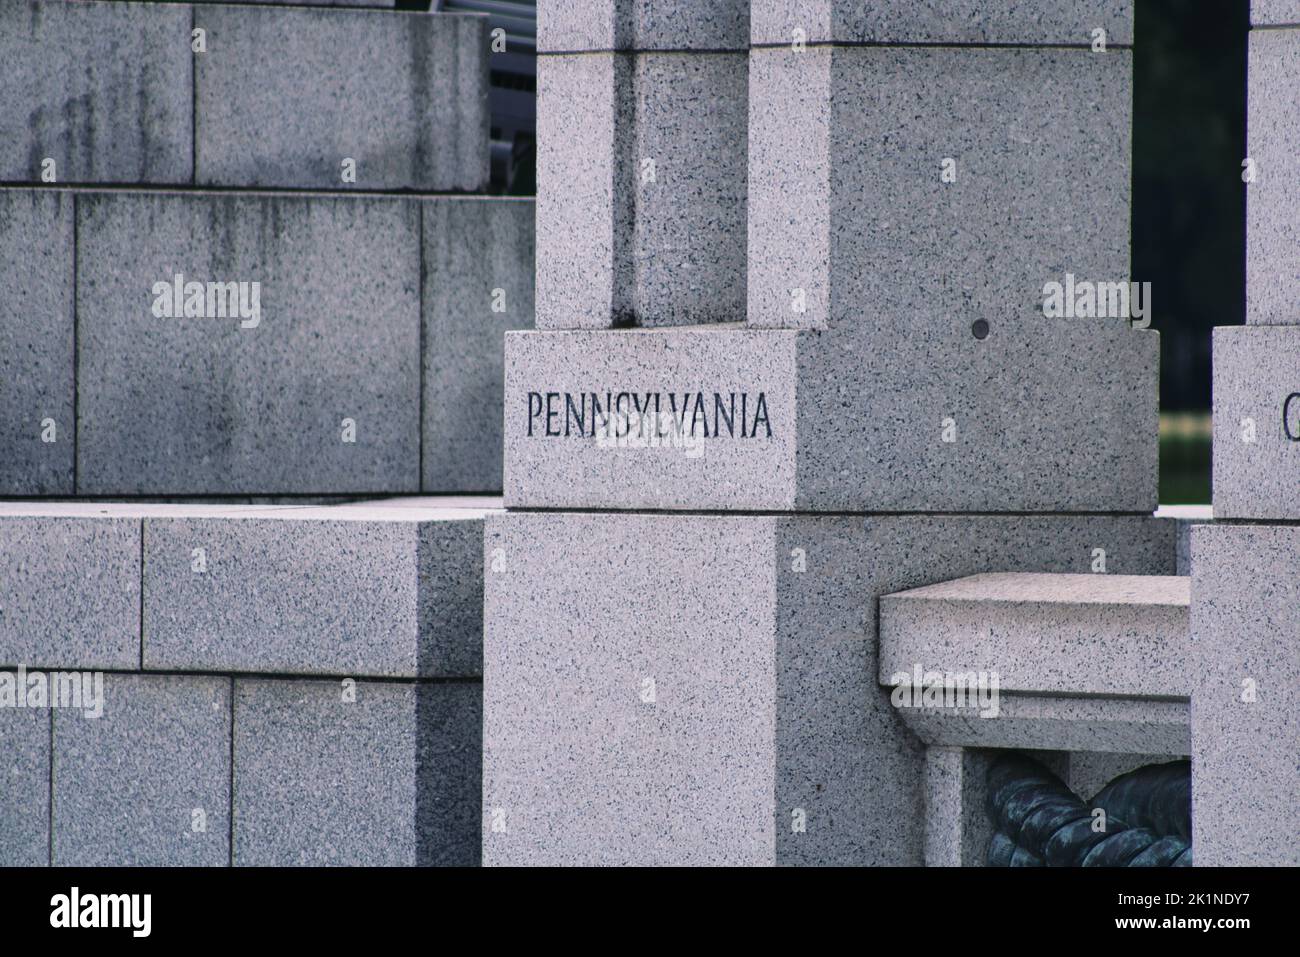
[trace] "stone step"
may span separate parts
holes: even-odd
[[[19,0],[0,8],[0,56],[16,81],[0,109],[0,181],[391,190],[478,191],[489,180],[488,30],[486,17],[296,6],[83,3]],[[203,31],[204,51],[191,51],[198,30]],[[347,159],[355,166],[354,180],[343,177]]]
[[[412,682],[291,680],[201,675],[97,673],[97,686],[86,673],[86,708],[0,708],[3,773],[0,777],[0,865],[119,866],[476,865],[480,854],[481,684],[477,681]]]
[[[907,686],[917,696],[935,675],[996,675],[999,690],[1010,692],[1148,698],[1189,698],[1191,691],[1188,674],[1190,578],[1175,576],[1006,572],[980,574],[887,595],[880,600],[880,682],[890,687]]]
[[[1087,572],[1104,550],[1109,572],[1168,575],[1174,568],[1174,523],[1145,516],[930,516],[700,515],[510,511],[488,517],[485,527],[484,861],[491,864],[920,864],[923,852],[922,788],[925,749],[877,680],[877,602],[880,596],[994,567],[1018,571]]]
[[[0,502],[0,666],[63,669],[94,669],[429,678],[475,677],[481,674],[481,533],[486,510],[481,501],[425,497],[396,504],[364,503],[323,506]]]
[[[892,325],[823,331],[711,328],[604,331],[536,331],[506,335],[506,503],[512,507],[854,511],[1081,511],[1150,512],[1156,506],[1158,333],[1120,325],[1006,325],[980,341],[959,316],[940,334],[916,334]],[[631,417],[597,420],[596,404],[604,416],[612,403]]]
[[[0,495],[238,495],[496,492],[501,486],[502,333],[533,325],[533,202],[517,199],[11,189],[0,195]],[[237,301],[211,295],[231,289],[244,296]],[[192,301],[184,286],[202,284]]]

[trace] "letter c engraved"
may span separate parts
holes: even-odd
[[[1293,401],[1300,400],[1300,392],[1293,392],[1285,400],[1283,406],[1283,425],[1285,434],[1289,440],[1300,442],[1300,416],[1296,416],[1297,426],[1297,431],[1293,433],[1291,426],[1291,419],[1290,410]]]

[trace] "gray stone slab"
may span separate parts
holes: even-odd
[[[745,310],[746,234],[747,65],[744,53],[603,54],[540,56],[538,86],[537,324],[539,328],[604,328],[620,325],[660,326],[740,321]]]
[[[1295,93],[1300,84],[1300,29],[1253,30],[1249,36],[1247,154],[1254,163],[1255,179],[1247,184],[1246,267],[1247,271],[1246,322],[1265,325],[1300,324],[1300,189],[1296,185],[1300,178],[1300,100]]]
[[[752,40],[754,44],[792,44],[799,29],[805,42],[839,42],[843,43],[1058,44],[1092,46],[1094,29],[1104,29],[1108,45],[1133,43],[1133,0],[1039,0],[1033,3],[980,0],[752,0]]]
[[[74,198],[63,191],[0,190],[0,495],[72,494],[75,447],[74,391],[73,234]]]
[[[148,669],[355,676],[460,676],[481,674],[481,513],[465,510],[459,517],[424,521],[417,510],[343,510],[330,508],[267,510],[265,518],[162,518],[145,520],[144,664]]]
[[[489,180],[488,23],[486,17],[379,13],[367,11],[260,8],[244,6],[196,7],[194,25],[209,31],[209,51],[196,58],[196,182],[203,185],[472,191],[485,188]],[[342,179],[344,159],[355,160],[355,185]]]
[[[0,867],[40,866],[49,864],[50,759],[51,721],[49,709],[4,707],[0,711],[0,846]]]
[[[534,202],[526,199],[433,199],[421,204],[423,220],[423,397],[422,489],[437,492],[495,492],[502,488],[502,413],[504,332],[534,327]]]
[[[56,710],[54,717],[54,785],[53,864],[70,866],[225,866],[229,861],[229,836],[231,721],[231,679],[219,677],[105,674],[103,714],[92,718],[78,711]]]
[[[135,519],[21,516],[0,514],[0,666],[24,665],[35,668],[137,668],[140,661],[140,521]]]
[[[988,753],[970,748],[926,747],[925,754],[925,867],[967,867],[984,865],[994,829],[986,811]]]
[[[79,247],[78,286],[79,494],[246,494],[412,492],[419,484],[419,210],[414,204],[389,198],[189,194],[87,194],[78,197]],[[260,283],[260,311],[254,319],[156,317],[155,284],[170,285],[177,274],[199,283]]]
[[[484,862],[491,864],[641,864],[762,863],[919,864],[923,858],[923,749],[876,681],[878,596],[989,567],[1017,570],[1085,571],[1096,547],[1107,548],[1114,573],[1169,573],[1173,560],[1172,527],[1149,518],[1094,517],[760,516],[535,513],[492,515],[485,530]]]
[[[997,716],[982,716],[978,707],[939,707],[899,708],[898,715],[907,728],[929,746],[1077,752],[1101,750],[1118,754],[1146,754],[1154,752],[1179,756],[1191,754],[1190,702],[1152,699],[1028,695],[1012,692],[1001,694]]]
[[[1215,519],[1300,519],[1300,498],[1295,494],[1300,474],[1300,369],[1300,326],[1216,327],[1213,338],[1213,495]]]
[[[537,9],[537,40],[539,52],[634,50],[747,50],[750,38],[750,0],[712,0],[702,3],[697,0],[548,0]]]
[[[1252,25],[1300,25],[1300,2],[1296,0],[1251,0],[1250,12]]]
[[[979,319],[990,324],[993,337],[1014,324],[1036,329],[1115,323],[1118,319],[1044,317],[1047,284],[1128,283],[1131,158],[1132,56],[1126,49],[1097,55],[1086,50],[871,46],[846,48],[756,49],[750,55],[748,322],[752,325],[809,328],[877,326],[895,335],[941,328],[958,318],[967,330]],[[945,182],[945,160],[953,160],[954,182]]]
[[[1193,531],[1194,554],[1192,628],[1195,653],[1192,720],[1193,800],[1193,841],[1199,866],[1297,866],[1300,862],[1300,766],[1297,762],[1297,744],[1300,740],[1300,589],[1294,570],[1300,562],[1300,527],[1232,526],[1217,524]]]
[[[239,679],[236,683],[234,806],[234,864],[260,866],[344,865],[355,866],[469,865],[478,863],[481,708],[481,686],[475,683],[356,683],[351,690],[355,700],[347,701],[340,682]]]
[[[1060,694],[1188,697],[1190,579],[1184,577],[1092,574],[996,573],[980,574],[884,596],[880,601],[880,682],[890,686],[907,685],[917,692],[915,671],[960,675],[996,675],[1001,690]]]
[[[97,2],[73,3],[15,0],[0,8],[0,60],[6,64],[6,89],[0,116],[0,181],[48,182],[44,160],[53,159],[57,183],[135,183],[172,184],[190,182],[193,167],[190,28],[190,10],[184,6]]]
[[[825,331],[698,329],[508,333],[506,337],[505,501],[511,507],[860,511],[1152,511],[1156,504],[1158,334],[1115,325],[1008,326],[979,341],[961,317],[929,335],[888,326]],[[591,393],[596,393],[603,415],[613,403],[632,416],[628,427],[615,418],[607,428],[597,425]]]

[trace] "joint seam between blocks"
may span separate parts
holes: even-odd
[[[72,359],[73,409],[72,436],[73,450],[72,487],[74,496],[79,492],[79,385],[80,378],[79,359],[79,249],[80,245],[78,195],[74,192],[72,196],[72,336],[73,354]]]
[[[228,861],[227,866],[233,868],[234,864],[235,850],[234,846],[235,838],[235,723],[236,697],[235,678],[232,674],[229,682],[230,704],[229,761],[228,776]]]
[[[426,380],[425,285],[426,278],[425,231],[426,208],[424,203],[418,203],[418,235],[417,239],[418,257],[417,295],[418,301],[418,334],[419,356],[418,383],[419,395],[418,399],[417,446],[417,488],[423,492],[425,488],[424,447],[426,388]]]

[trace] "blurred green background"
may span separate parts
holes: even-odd
[[[1160,499],[1164,505],[1210,502],[1210,337],[1213,326],[1243,323],[1245,296],[1245,190],[1240,167],[1246,155],[1246,63],[1248,11],[1247,0],[1137,0],[1135,12],[1132,278],[1152,282],[1153,324],[1162,336],[1161,390]]]

